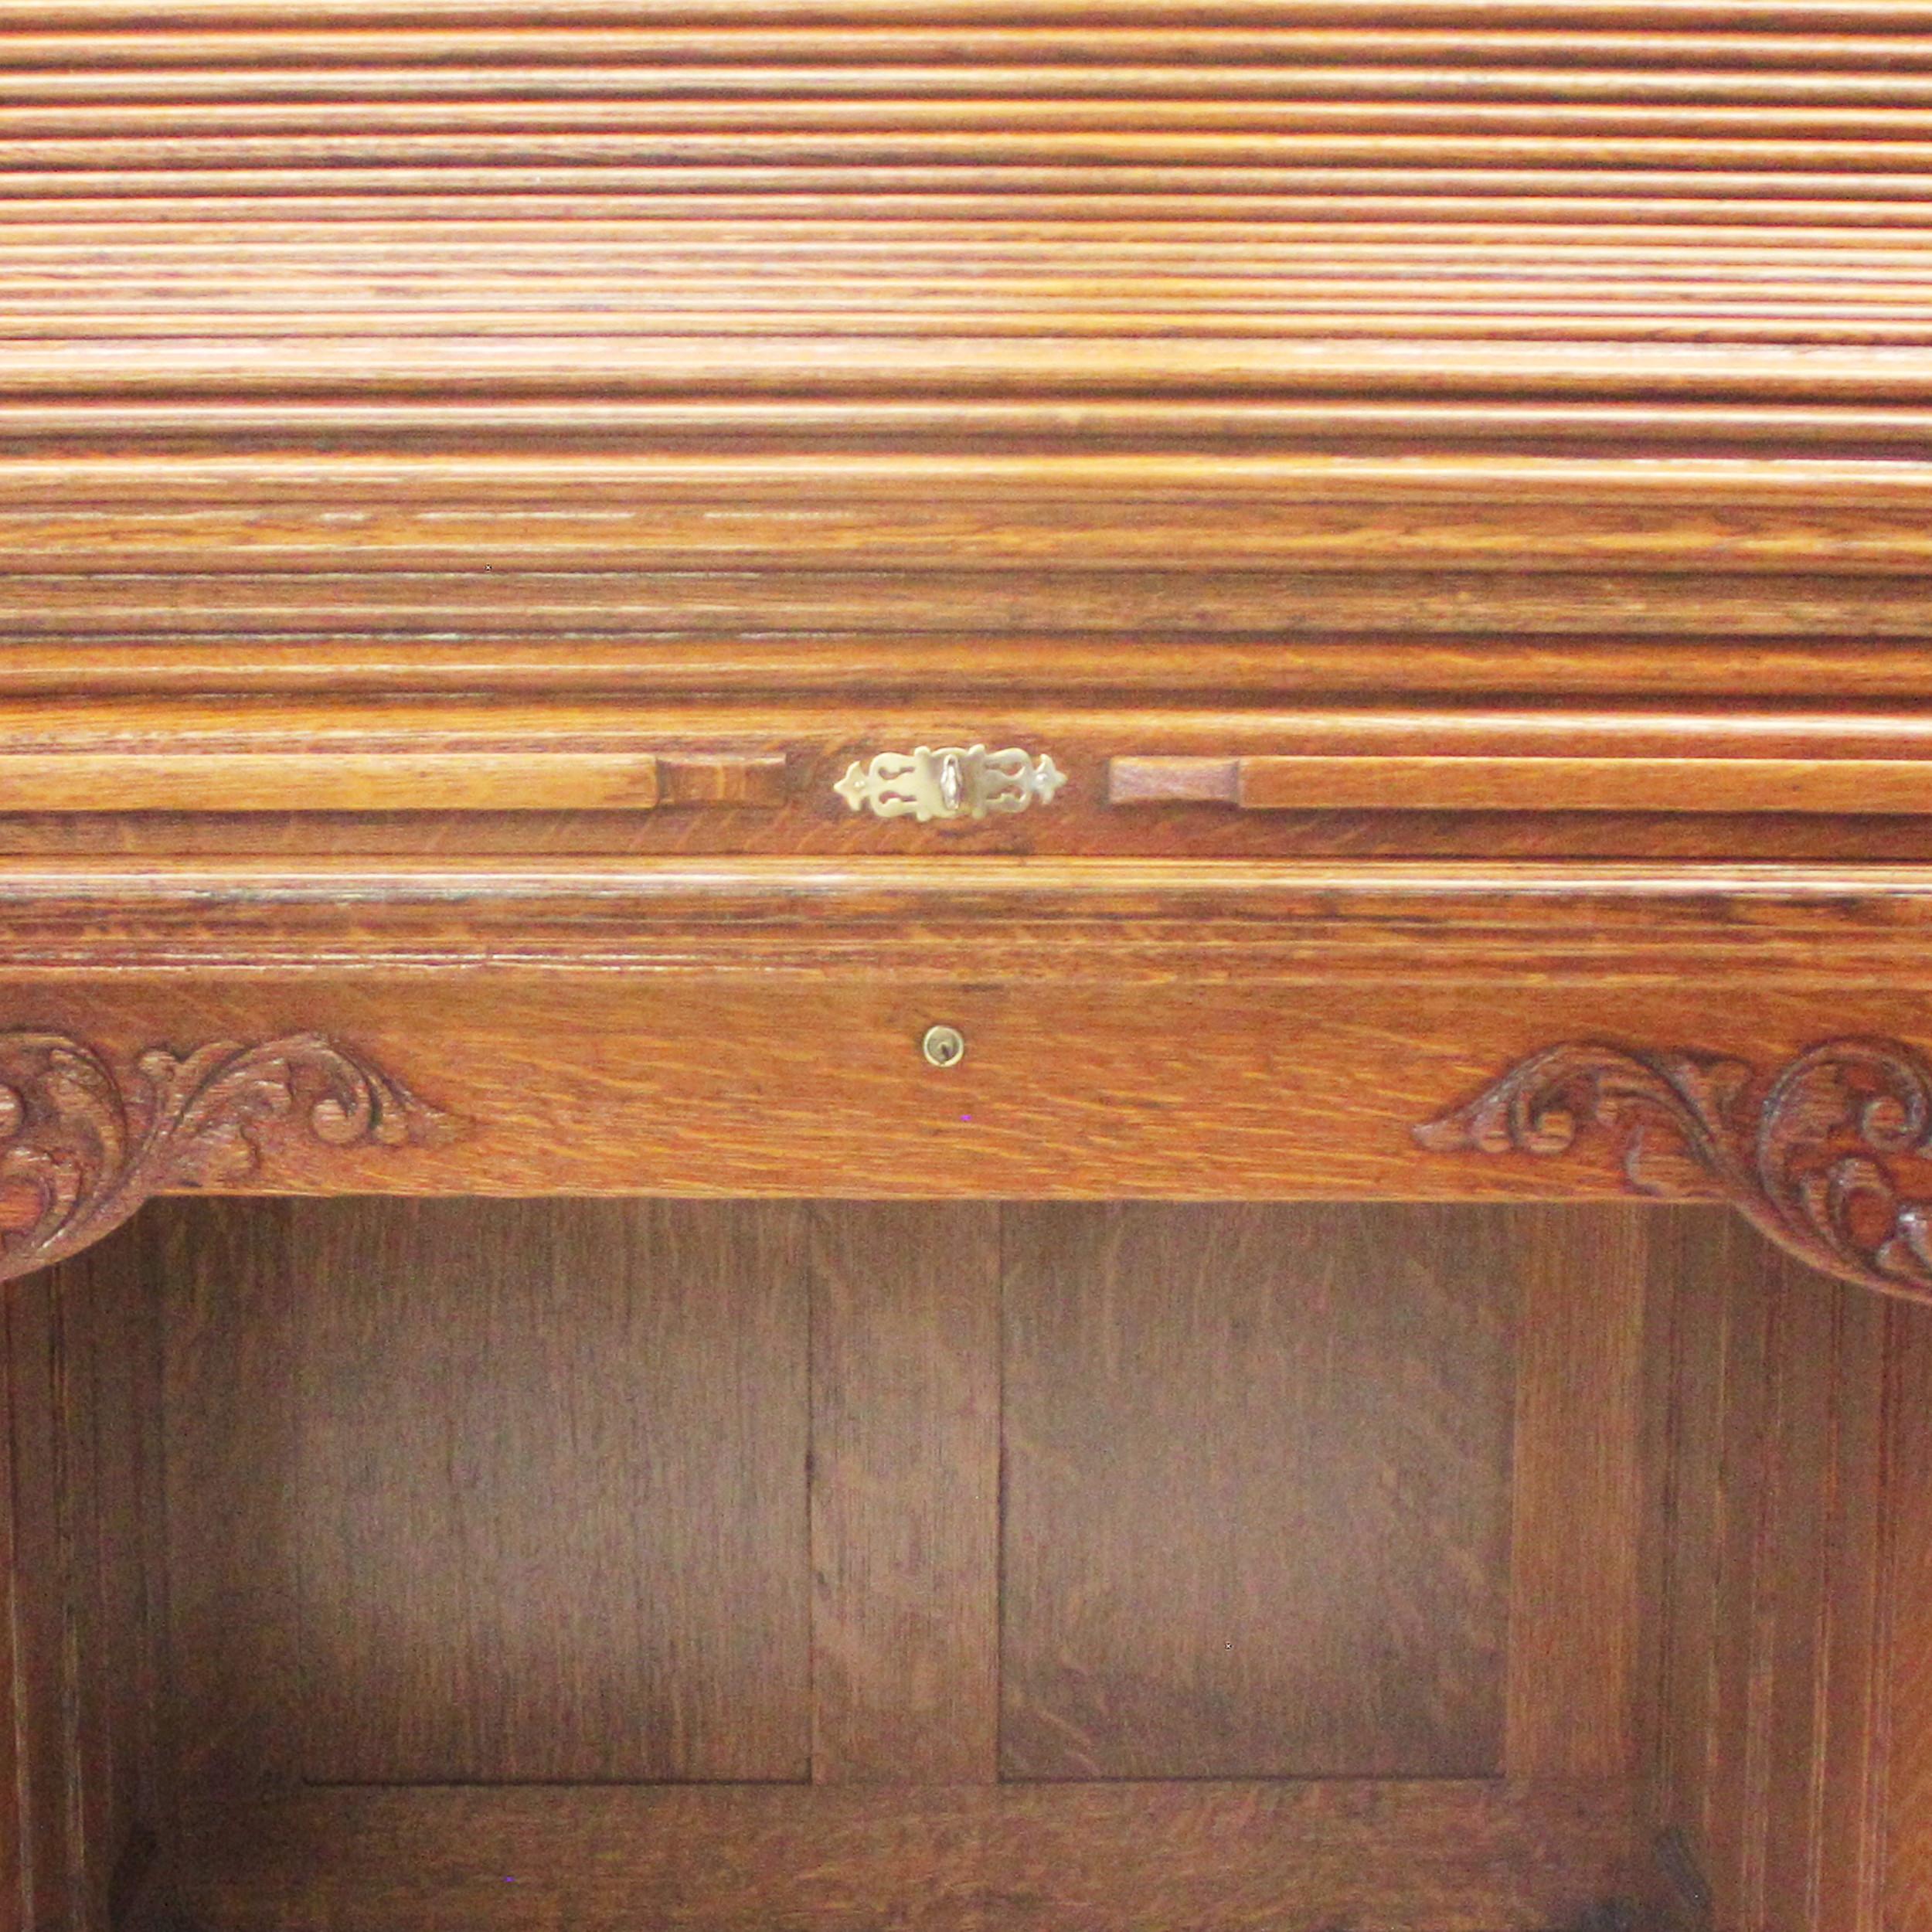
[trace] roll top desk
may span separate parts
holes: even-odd
[[[1932,1891],[1932,7],[1705,1],[855,0],[49,3],[0,7],[0,1266],[6,1273],[0,1932],[1927,1932]]]

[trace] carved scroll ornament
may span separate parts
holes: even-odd
[[[294,1035],[253,1045],[214,1041],[181,1056],[155,1047],[121,1067],[82,1042],[54,1032],[0,1031],[0,1281],[6,1281],[74,1253],[119,1226],[151,1195],[169,1189],[234,1182],[253,1172],[260,1159],[260,1130],[283,1117],[325,1146],[396,1145],[438,1138],[447,1122],[359,1053],[319,1034]]]
[[[1607,1135],[1634,1190],[1662,1199],[1723,1199],[1743,1212],[1760,1230],[1811,1266],[1881,1291],[1932,1299],[1932,1063],[1910,1046],[1886,1039],[1842,1038],[1813,1046],[1768,1077],[1736,1060],[1576,1043],[1556,1045],[1523,1060],[1467,1104],[1415,1131],[1417,1141],[1433,1151],[1561,1156],[1590,1129]]]

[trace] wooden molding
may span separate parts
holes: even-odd
[[[230,1182],[253,1172],[260,1158],[259,1131],[272,1119],[290,1117],[317,1141],[331,1147],[401,1145],[440,1138],[451,1123],[355,1050],[321,1034],[299,1034],[248,1044],[211,1041],[182,1056],[154,1046],[122,1065],[82,1041],[60,1033],[16,1029],[0,1035],[0,1281],[11,1279],[74,1254],[124,1223],[150,1196],[167,1189]]]
[[[1251,811],[1403,810],[1454,813],[1509,811],[1852,815],[1869,813],[1921,816],[1932,812],[1932,764],[1903,758],[1846,758],[1475,755],[1343,755],[1116,758],[1110,762],[1110,804],[1212,803]]]
[[[1808,1266],[1883,1293],[1932,1301],[1932,1060],[1896,1039],[1847,1038],[1826,1041],[1802,1053],[1768,1077],[1740,1060],[1680,1052],[1631,1049],[1590,1041],[1560,1043],[1522,1060],[1471,1101],[1414,1130],[1418,1143],[1433,1151],[1556,1157],[1569,1153],[1592,1128],[1610,1137],[1632,1189],[1662,1199],[1724,1199]]]

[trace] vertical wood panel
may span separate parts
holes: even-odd
[[[1879,1909],[1876,1831],[1882,1737],[1873,1687],[1883,1583],[1880,1531],[1886,1311],[1875,1298],[1808,1271],[1734,1219],[1691,1215],[1675,1219],[1675,1379],[1669,1392],[1672,1454],[1662,1506],[1666,1546],[1663,1716],[1656,1764],[1658,1820],[1680,1833],[1713,1896],[1715,1924],[1784,1932],[1894,1932]]]
[[[1826,1576],[1814,1836],[1816,1849],[1813,1923],[1822,1932],[1883,1932],[1879,1852],[1883,1811],[1883,1723],[1877,1694],[1882,1622],[1883,1495],[1886,1479],[1886,1353],[1893,1307],[1881,1298],[1839,1287],[1833,1295],[1837,1399],[1832,1422],[1831,1508],[1826,1528]]]
[[[84,1399],[94,1437],[100,1629],[97,1664],[104,1680],[107,1767],[102,1781],[106,1838],[96,1846],[96,1897],[104,1920],[117,1927],[153,1889],[161,1842],[168,1817],[163,1787],[164,1743],[160,1730],[163,1689],[162,1527],[165,1516],[160,1465],[162,1301],[145,1223],[140,1221],[94,1250],[94,1349]]]
[[[1775,1277],[1773,1375],[1762,1499],[1767,1517],[1757,1628],[1757,1675],[1763,1689],[1763,1825],[1758,1872],[1760,1917],[1767,1932],[1808,1932],[1815,1922],[1818,1872],[1818,1791],[1825,1761],[1821,1726],[1825,1715],[1825,1607],[1832,1592],[1828,1526],[1834,1504],[1832,1415],[1838,1400],[1835,1311],[1841,1291],[1787,1262]]]
[[[291,1786],[298,1776],[299,1636],[292,1516],[298,1431],[294,1299],[287,1268],[291,1209],[287,1202],[204,1200],[155,1203],[149,1239],[165,1294],[164,1394],[168,1420],[164,1469],[168,1522],[167,1586],[172,1671],[171,1755],[180,1784],[206,1792],[239,1795]]]
[[[22,1751],[28,1683],[22,1646],[26,1634],[26,1580],[20,1567],[21,1549],[15,1530],[15,1498],[22,1474],[15,1438],[15,1379],[20,1365],[10,1310],[0,1316],[0,1344],[5,1349],[5,1362],[0,1373],[0,1932],[25,1932],[31,1905],[28,1858],[26,1764]]]
[[[1511,1219],[1512,1269],[1519,1284],[1506,1759],[1511,1775],[1609,1778],[1634,1775],[1640,1566],[1644,1540],[1643,1428],[1645,1314],[1654,1209],[1607,1206],[1587,1209],[1536,1209]]]
[[[1666,1389],[1671,1440],[1667,1485],[1664,1494],[1666,1607],[1658,1770],[1660,1823],[1678,1832],[1702,1872],[1713,1868],[1710,1823],[1715,1769],[1715,1655],[1720,1604],[1716,1560],[1722,1500],[1722,1447],[1725,1434],[1726,1344],[1731,1315],[1731,1256],[1741,1234],[1734,1216],[1724,1210],[1672,1212],[1665,1225],[1670,1240],[1658,1250],[1675,1276],[1672,1372]]]
[[[102,1299],[109,1291],[100,1250],[90,1250],[56,1270],[54,1281],[56,1427],[59,1434],[60,1498],[66,1594],[64,1663],[71,1679],[74,1757],[68,1769],[74,1913],[79,1926],[104,1927],[113,1858],[111,1682],[107,1655],[109,1613],[104,1600],[97,1421],[93,1400],[96,1363],[101,1348]]]
[[[304,1335],[300,1499],[308,1777],[318,1781],[597,1779],[797,1779],[809,1775],[807,1304],[801,1209],[787,1204],[364,1202],[301,1204],[292,1221]]]
[[[11,1616],[7,1661],[12,1689],[5,1742],[8,1877],[0,1919],[43,1932],[102,1932],[117,1919],[127,1878],[143,1863],[158,1829],[157,1645],[146,1524],[159,1510],[152,1450],[158,1308],[140,1264],[141,1243],[131,1230],[54,1269],[12,1287],[6,1317]]]
[[[1735,1277],[1726,1281],[1726,1317],[1723,1362],[1723,1427],[1717,1467],[1715,1566],[1717,1609],[1711,1660],[1713,1736],[1722,1743],[1706,1794],[1706,1825],[1710,1861],[1706,1876],[1717,1897],[1719,1923],[1756,1923],[1752,1914],[1760,1910],[1766,1770],[1764,1685],[1757,1668],[1761,1553],[1767,1526],[1764,1464],[1768,1362],[1774,1309],[1760,1282],[1747,1274],[1742,1286]],[[1753,1258],[1747,1244],[1730,1250],[1749,1268]]]
[[[10,1389],[14,1424],[16,1573],[22,1585],[18,1609],[21,1768],[25,1816],[22,1835],[26,1923],[36,1930],[72,1926],[76,1907],[70,1779],[78,1749],[66,1651],[69,1559],[64,1537],[54,1277],[44,1273],[14,1284],[7,1302]]]
[[[1884,1932],[1932,1932],[1932,1308],[1900,1306],[1891,1311],[1886,1514],[1889,1556],[1885,1579],[1886,1623],[1884,1679],[1890,1750],[1886,1784]]]
[[[812,1210],[814,1779],[818,1782],[974,1783],[998,1775],[1000,1210],[994,1206],[832,1204]]]
[[[1485,1209],[1109,1206],[1009,1209],[1003,1767],[1013,1777],[1495,1774],[1502,1754],[1512,1311],[1506,1213]]]

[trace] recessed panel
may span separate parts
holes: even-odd
[[[311,1782],[798,1779],[809,1770],[808,1302],[800,1209],[641,1202],[359,1202],[311,1204],[296,1209],[293,1248],[301,1366],[298,1485],[304,1777]]]
[[[1501,1210],[1328,1206],[1222,1208],[1117,1206],[1009,1209],[1007,1224],[1002,1767],[1015,1779],[1492,1775],[1501,1769],[1507,1611],[1513,1289]]]

